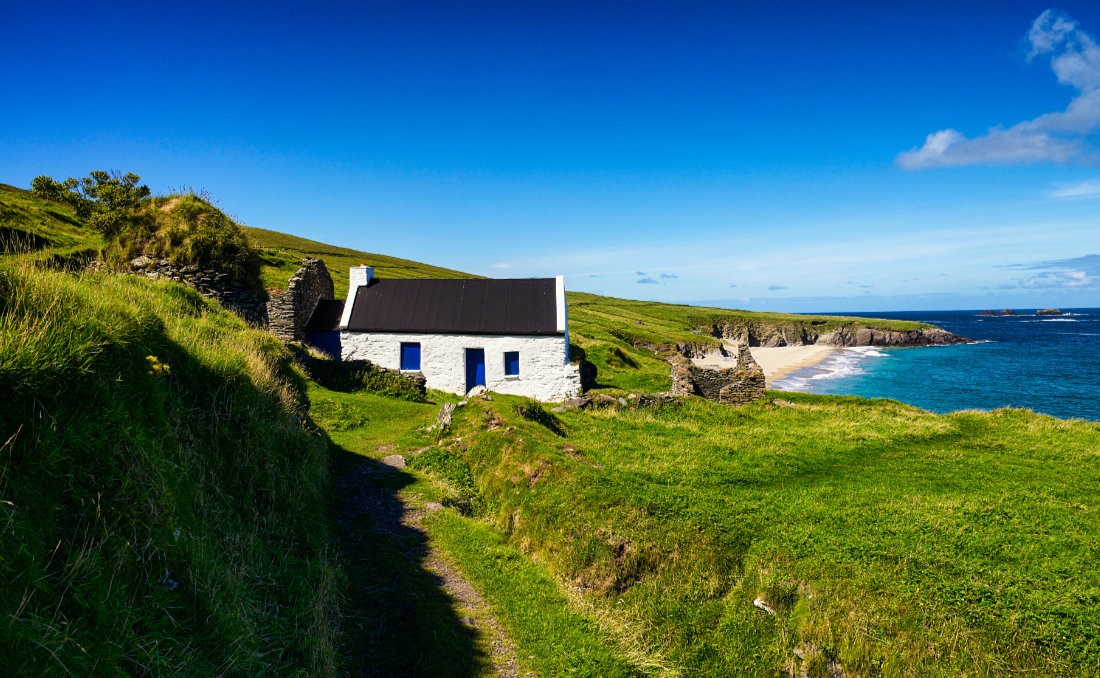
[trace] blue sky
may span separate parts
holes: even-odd
[[[1100,3],[902,3],[568,3],[408,3],[164,4],[118,8],[64,2],[10,7],[0,28],[0,182],[26,187],[35,175],[80,176],[95,168],[135,171],[158,193],[186,187],[207,189],[239,222],[500,278],[566,274],[568,288],[618,296],[791,312],[1100,305]]]

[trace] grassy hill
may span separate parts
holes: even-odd
[[[245,232],[260,250],[263,264],[262,279],[266,288],[285,288],[288,280],[299,267],[302,258],[313,257],[324,260],[334,280],[336,297],[342,299],[346,297],[348,285],[348,271],[350,267],[364,264],[374,267],[376,276],[384,278],[402,279],[413,278],[475,278],[479,276],[384,255],[370,253],[329,245],[299,237],[255,227],[242,227]]]
[[[0,184],[0,254],[9,256],[20,255],[40,258],[45,255],[64,257],[73,257],[100,251],[104,245],[103,238],[97,233],[87,228],[77,216],[70,205],[53,203],[37,198],[28,191],[5,184]]]

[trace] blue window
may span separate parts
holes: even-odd
[[[504,372],[506,376],[518,376],[520,372],[519,353],[518,351],[504,352]]]
[[[421,347],[420,343],[410,343],[402,342],[400,346],[400,369],[404,371],[419,371],[421,367]]]

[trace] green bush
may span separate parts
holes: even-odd
[[[397,372],[381,368],[367,361],[354,360],[338,361],[313,357],[302,354],[298,358],[303,368],[311,379],[328,389],[340,392],[366,391],[389,397],[412,402],[426,402],[426,394],[424,384]]]

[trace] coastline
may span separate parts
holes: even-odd
[[[844,349],[829,345],[810,344],[812,345],[781,347],[755,347],[750,349],[751,354],[765,372],[766,388],[773,389],[773,383],[782,379],[800,370],[820,364],[837,352]]]
[[[841,349],[832,345],[810,344],[809,345],[778,347],[752,347],[749,351],[765,373],[766,388],[772,388],[774,383],[799,370],[819,364]],[[734,366],[736,359],[707,356],[703,358],[695,358],[692,362],[701,367],[723,368]],[[727,348],[736,354],[736,345],[727,342]]]

